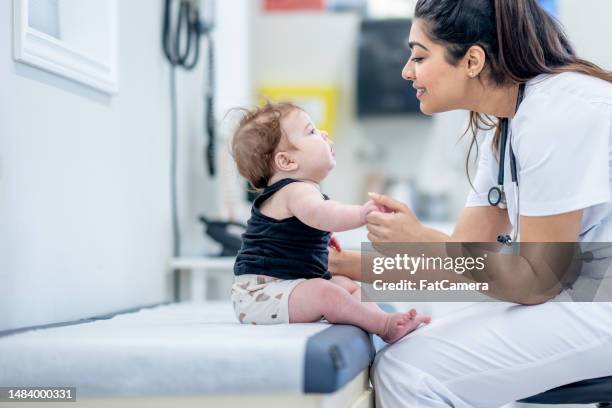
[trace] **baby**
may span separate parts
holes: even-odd
[[[429,323],[430,317],[417,315],[414,309],[404,313],[385,313],[374,303],[361,303],[360,286],[346,277],[329,275],[328,269],[328,245],[340,250],[337,242],[330,233],[358,228],[366,223],[366,214],[379,208],[370,201],[361,206],[341,204],[321,193],[319,185],[335,166],[335,154],[326,132],[317,129],[306,112],[291,103],[267,104],[263,107],[246,112],[232,140],[232,153],[240,173],[261,193],[254,202],[246,231],[243,235],[243,244],[234,266],[235,280],[231,295],[236,315],[241,323],[263,324],[316,322],[324,318],[331,323],[351,324],[382,337],[387,343],[393,343],[415,329],[422,323]]]

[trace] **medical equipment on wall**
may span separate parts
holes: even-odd
[[[208,43],[207,68],[207,85],[205,93],[206,107],[206,122],[205,129],[208,136],[208,141],[205,152],[205,159],[209,175],[214,176],[216,172],[214,159],[215,153],[214,92],[214,45],[212,35],[214,27],[215,0],[165,0],[162,44],[166,57],[173,67],[179,66],[187,70],[195,68],[199,59],[200,47],[200,36],[205,36]],[[178,7],[178,12],[175,17],[172,6]]]
[[[246,225],[232,221],[213,221],[202,215],[198,218],[203,225],[206,234],[221,245],[221,251],[218,256],[236,256],[242,245],[242,235],[246,230]]]
[[[488,201],[491,206],[495,206],[501,209],[507,209],[506,195],[504,189],[505,157],[506,147],[509,143],[509,151],[511,178],[514,185],[514,199],[516,216],[515,217],[513,236],[505,235],[501,235],[496,238],[498,242],[509,245],[517,240],[519,229],[520,200],[519,195],[519,187],[517,171],[516,160],[512,147],[512,139],[508,140],[509,122],[508,118],[502,118],[500,124],[500,132],[501,134],[499,148],[499,160],[498,185],[491,187],[488,193]],[[517,111],[524,97],[525,84],[520,84],[515,111]]]
[[[209,176],[214,176],[216,172],[215,165],[215,145],[214,90],[214,47],[212,33],[214,28],[215,0],[164,0],[164,9],[162,35],[162,49],[171,66],[170,79],[171,110],[172,124],[171,182],[173,235],[174,239],[173,250],[174,256],[178,256],[180,251],[180,236],[177,203],[177,156],[178,134],[178,121],[176,79],[176,67],[181,67],[186,70],[193,70],[197,65],[200,53],[200,36],[206,36],[208,48],[208,55],[206,67],[207,73],[207,82],[205,92],[205,132],[207,136],[207,141],[204,153],[204,158]]]
[[[419,106],[420,104],[414,92],[406,92],[406,82],[400,74],[408,58],[410,51],[405,43],[411,29],[411,20],[403,18],[363,20],[360,27],[357,68],[356,101],[357,115],[360,119],[391,114],[421,114]]]

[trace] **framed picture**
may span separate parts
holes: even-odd
[[[328,132],[333,139],[336,113],[337,89],[332,86],[262,86],[258,92],[260,101],[263,105],[267,99],[273,102],[291,102],[299,106],[307,112],[311,117],[317,128]]]
[[[118,93],[117,52],[117,0],[13,0],[14,38],[14,60],[63,76],[109,94]]]

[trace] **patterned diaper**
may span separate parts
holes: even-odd
[[[250,324],[274,324],[289,323],[289,316],[288,305],[289,295],[296,285],[306,279],[285,280],[263,275],[248,274],[236,276],[231,292],[231,297],[235,312],[238,319],[241,323]]]

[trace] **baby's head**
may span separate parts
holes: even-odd
[[[336,164],[332,145],[326,132],[317,129],[308,114],[296,105],[289,103],[268,103],[262,107],[244,111],[245,113],[232,139],[231,150],[240,174],[248,180],[255,189],[263,189],[273,181],[287,177],[310,180],[318,183],[322,181]]]

